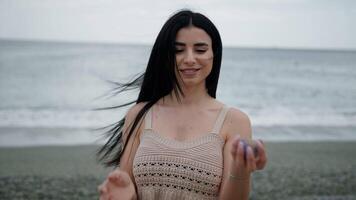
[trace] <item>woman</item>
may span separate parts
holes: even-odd
[[[230,108],[215,99],[220,69],[222,54],[222,48],[221,39],[217,29],[211,21],[201,14],[187,10],[183,10],[174,15],[165,23],[156,40],[151,53],[147,68],[143,76],[136,80],[123,86],[125,90],[139,82],[141,87],[139,96],[134,106],[130,108],[124,119],[117,126],[113,128],[111,137],[101,150],[105,157],[112,153],[114,148],[119,148],[113,158],[106,163],[111,164],[119,164],[119,168],[113,171],[99,188],[101,199],[247,199],[250,191],[250,174],[257,169],[262,169],[266,163],[266,157],[263,145],[260,141],[251,141],[251,127],[248,116],[236,108]],[[248,145],[246,141],[250,141],[256,145]]]

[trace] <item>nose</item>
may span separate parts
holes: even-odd
[[[184,63],[190,66],[195,64],[196,63],[196,59],[193,51],[189,50],[187,51],[186,52],[184,56]]]

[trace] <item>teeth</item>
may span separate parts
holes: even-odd
[[[184,69],[186,70],[181,70],[183,74],[192,75],[190,74],[195,74],[195,72],[196,72],[200,69]]]
[[[183,71],[198,71],[198,69],[183,69],[185,70],[180,70]]]

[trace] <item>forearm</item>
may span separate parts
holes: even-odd
[[[223,184],[220,191],[219,200],[247,200],[249,196],[250,186],[250,176],[244,178],[238,177],[229,176],[224,179]]]

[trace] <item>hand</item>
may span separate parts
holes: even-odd
[[[267,160],[266,154],[262,140],[253,140],[247,141],[242,139],[238,136],[232,140],[232,145],[231,154],[233,158],[231,175],[230,176],[234,178],[235,177],[238,179],[248,179],[250,174],[254,171],[258,169],[262,169],[265,167]]]
[[[256,162],[256,167],[258,170],[262,170],[265,166],[267,162],[267,155],[265,150],[263,141],[259,139],[260,140],[256,140],[257,146],[256,146],[258,153],[258,158]]]
[[[107,178],[98,188],[98,190],[100,194],[100,200],[132,200],[136,199],[136,196],[135,187],[129,175],[124,171],[117,169],[116,170],[110,173]]]

